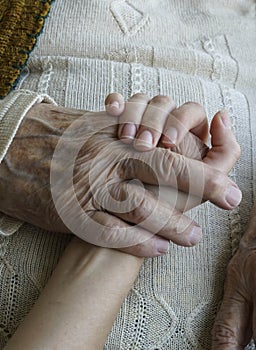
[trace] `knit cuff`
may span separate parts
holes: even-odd
[[[9,236],[16,232],[22,226],[23,222],[23,221],[11,217],[0,212],[0,236]]]
[[[53,99],[46,95],[40,95],[34,92],[26,90],[20,90],[9,93],[9,95],[2,100],[0,100],[0,163],[1,163],[7,152],[23,119],[31,107],[36,103],[46,102],[47,103],[56,104]],[[19,220],[10,217],[4,214],[0,213],[0,235],[7,236],[12,234],[17,231],[23,222]]]
[[[2,100],[0,100],[0,163],[1,163],[6,154],[15,135],[23,119],[31,107],[36,103],[47,102],[45,103],[57,104],[47,95],[40,95],[34,92],[26,90],[19,90],[9,94],[9,95]]]

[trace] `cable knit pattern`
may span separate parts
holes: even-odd
[[[51,96],[57,103],[69,107],[94,110],[103,109],[105,96],[112,91],[118,91],[128,97],[135,92],[144,92],[150,95],[163,94],[172,96],[178,105],[188,101],[197,101],[203,105],[210,121],[216,111],[224,107],[229,110],[235,134],[242,148],[242,157],[230,175],[239,185],[243,192],[243,200],[239,208],[230,212],[219,209],[208,203],[190,211],[189,215],[199,222],[204,232],[203,240],[197,247],[187,248],[170,245],[169,253],[163,257],[146,260],[132,290],[125,300],[106,344],[104,350],[210,350],[210,332],[221,298],[226,266],[236,248],[246,223],[256,192],[255,166],[256,142],[256,103],[255,89],[256,73],[255,60],[256,24],[254,0],[190,0],[93,0],[77,0],[75,4],[67,0],[56,0],[53,4],[49,18],[21,78],[19,88]],[[3,344],[18,325],[38,295],[68,241],[66,236],[50,234],[29,225],[23,225],[16,234],[1,238],[0,252],[1,292],[0,338]],[[6,115],[11,107],[5,99],[5,106],[1,105],[0,115]],[[11,124],[6,132],[14,136],[15,130]],[[24,100],[23,107],[15,108],[24,111],[29,102]],[[247,349],[255,349],[252,343]],[[24,248],[24,254],[19,253]]]

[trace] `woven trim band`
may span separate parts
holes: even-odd
[[[0,98],[2,98],[8,94],[17,83],[22,69],[26,63],[30,53],[33,49],[36,43],[38,35],[41,33],[44,25],[45,18],[48,14],[51,6],[52,0],[4,0],[0,2]]]

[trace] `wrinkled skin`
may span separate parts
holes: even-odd
[[[158,200],[152,192],[143,188],[140,182],[132,180],[137,179],[148,185],[158,185],[177,187],[182,190],[198,197],[195,206],[203,200],[209,200],[226,210],[235,207],[227,201],[225,195],[231,189],[240,193],[237,187],[226,175],[239,156],[237,151],[231,155],[223,167],[213,167],[210,163],[216,164],[215,156],[223,146],[216,144],[215,151],[209,151],[197,141],[188,137],[189,144],[180,145],[180,152],[189,151],[188,157],[197,159],[189,159],[168,149],[157,148],[145,153],[139,152],[117,140],[117,118],[111,117],[104,112],[88,112],[73,110],[42,103],[31,108],[23,122],[0,168],[0,210],[7,214],[51,231],[72,232],[84,240],[97,245],[119,248],[136,255],[145,256],[154,256],[167,252],[169,240],[185,246],[195,245],[200,239],[201,231],[197,224],[175,209],[178,198],[174,197],[174,204],[167,203],[162,197]],[[237,144],[233,138],[233,150]],[[197,160],[203,154],[203,162]],[[193,186],[189,185],[193,177]],[[156,254],[156,245],[160,246]]]
[[[251,216],[248,227],[241,240],[238,250],[229,263],[227,273],[224,290],[224,296],[221,307],[216,318],[212,333],[212,350],[242,350],[250,342],[251,338],[256,339],[256,254],[256,203],[252,210]]]

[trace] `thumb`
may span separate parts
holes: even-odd
[[[231,122],[227,112],[228,111],[222,110],[215,115],[211,123],[210,131],[212,147],[203,161],[209,165],[221,171],[221,172],[228,173],[232,168],[240,156],[240,147],[237,142],[231,128]]]

